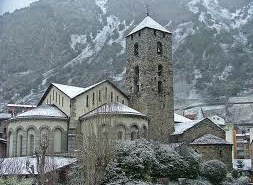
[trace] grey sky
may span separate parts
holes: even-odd
[[[12,12],[16,9],[18,9],[29,6],[31,2],[38,1],[36,0],[0,0],[0,14],[3,14],[5,12]]]

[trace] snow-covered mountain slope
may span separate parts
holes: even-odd
[[[151,16],[173,33],[174,73],[175,95],[177,99],[197,98],[223,96],[230,96],[238,94],[252,93],[253,45],[253,2],[249,0],[159,0],[155,1],[145,0],[127,1],[109,0],[77,0],[73,1],[65,0],[40,0],[29,7],[0,17],[0,66],[0,82],[0,103],[12,101],[30,103],[36,103],[48,85],[52,82],[84,86],[94,83],[104,78],[109,78],[115,81],[124,89],[124,79],[126,71],[125,35],[145,17],[145,5],[150,4]]]

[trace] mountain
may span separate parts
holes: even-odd
[[[125,90],[124,81],[126,70],[125,35],[146,16],[146,4],[149,4],[151,17],[158,21],[173,33],[174,77],[175,99],[211,98],[225,96],[245,95],[252,94],[253,76],[253,2],[249,0],[126,0],[41,0],[31,4],[31,6],[0,16],[0,102],[4,104],[11,101],[35,104],[47,87],[52,82],[82,86],[89,85],[105,78],[110,78]]]

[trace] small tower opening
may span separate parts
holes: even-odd
[[[134,71],[134,92],[137,93],[139,92],[139,66],[137,66],[139,65],[135,66]]]
[[[161,42],[157,42],[157,52],[158,54],[162,54],[163,50],[163,47]]]
[[[158,94],[161,95],[162,95],[163,91],[163,83],[160,81],[158,81]]]
[[[137,56],[139,55],[139,47],[138,43],[135,43],[134,48],[134,55]]]
[[[158,66],[158,75],[159,77],[162,76],[163,72],[163,67],[160,63]]]

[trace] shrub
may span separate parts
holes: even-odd
[[[159,163],[158,164],[154,170],[153,175],[160,178],[168,177],[171,179],[176,179],[182,177],[186,177],[187,172],[189,167],[189,164],[184,159],[184,158],[177,153],[173,151],[167,151],[159,149],[156,153],[157,158]]]
[[[207,161],[201,164],[200,171],[201,176],[205,177],[206,178],[211,182],[215,184],[219,184],[225,179],[227,174],[227,170],[226,165],[222,162],[218,160],[209,160],[211,161]]]

